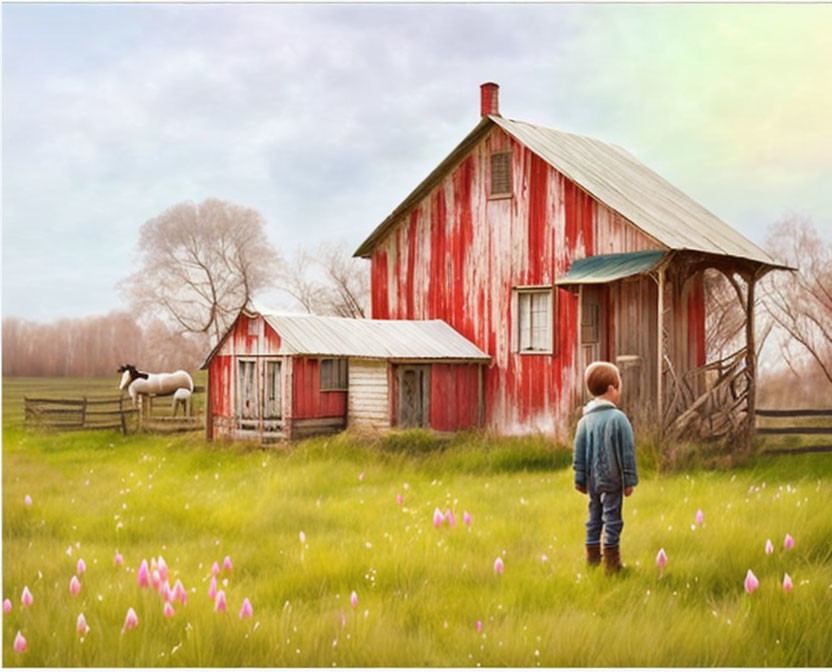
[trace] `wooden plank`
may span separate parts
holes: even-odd
[[[793,448],[783,448],[767,450],[762,453],[762,455],[777,454],[781,455],[796,454],[823,453],[832,452],[832,445],[824,444],[819,445],[804,446]]]
[[[832,409],[804,409],[788,410],[766,409],[756,409],[755,415],[763,417],[832,417]]]
[[[802,434],[811,435],[823,435],[827,434],[832,435],[832,426],[820,427],[814,427],[808,426],[806,427],[785,427],[771,428],[767,427],[761,428],[757,428],[757,433],[767,435],[798,435]]]
[[[36,398],[24,397],[24,402],[40,404],[48,404],[71,405],[82,406],[84,403],[83,399],[69,399],[47,398]]]

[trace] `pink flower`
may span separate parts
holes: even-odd
[[[791,578],[788,573],[785,572],[783,582],[783,590],[788,594],[793,588],[793,583]]]
[[[83,613],[80,613],[77,619],[76,624],[76,629],[77,633],[81,636],[85,636],[90,629],[86,622],[85,618]]]
[[[216,596],[214,610],[223,612],[227,611],[227,603],[225,594],[223,590],[220,590]]]
[[[352,591],[350,598],[350,603],[353,608],[356,608],[358,605],[358,597],[356,591]]]
[[[13,647],[15,652],[19,653],[23,653],[27,651],[27,641],[22,635],[20,631],[18,631],[15,638]]]
[[[216,577],[212,577],[209,587],[208,595],[211,600],[215,602],[217,595],[217,582]]]
[[[173,588],[173,592],[174,600],[180,601],[185,606],[187,599],[187,592],[181,582],[178,578]]]
[[[403,505],[404,499],[402,494],[400,493],[398,493],[396,497],[396,501],[399,506]]]
[[[159,556],[158,561],[158,569],[161,579],[163,582],[167,580],[169,576],[168,568],[162,556]]]
[[[501,557],[498,556],[494,563],[494,572],[498,575],[502,575],[504,571],[504,563]]]
[[[10,599],[6,598],[3,603],[3,612],[6,613],[10,613],[12,609],[12,603]]]
[[[360,483],[361,482],[364,480],[364,472],[362,472],[358,475],[358,479]]]
[[[239,617],[241,620],[247,618],[251,618],[253,613],[252,606],[248,598],[244,598],[241,609],[239,613]]]
[[[222,566],[224,570],[229,572],[232,571],[232,564],[231,560],[229,556],[224,557],[223,565]]]
[[[117,550],[114,556],[114,565],[117,566],[122,566],[124,562],[122,554],[120,554]]]
[[[76,571],[77,575],[79,576],[83,575],[86,569],[85,561],[81,558],[79,558],[77,562]]]
[[[702,525],[704,521],[704,515],[703,510],[699,509],[696,514],[695,519],[695,523],[698,525]]]
[[[449,509],[445,512],[444,516],[445,520],[448,524],[451,527],[455,526],[456,521],[454,516],[451,510]]]
[[[138,618],[136,613],[131,606],[127,611],[125,620],[124,625],[122,631],[134,629],[138,626]]]
[[[784,540],[784,549],[788,550],[792,548],[793,548],[795,542],[794,541],[793,537],[789,534],[787,533]]]
[[[433,515],[433,524],[435,528],[440,527],[444,521],[444,517],[441,511],[437,508],[436,508]]]
[[[753,593],[759,586],[759,582],[757,578],[749,568],[745,579],[744,584],[745,591],[749,594]]]
[[[30,495],[26,494],[24,498],[24,505],[27,507],[31,507],[32,503],[32,499]],[[25,644],[25,639],[24,642]]]
[[[477,633],[480,633],[482,630],[482,622],[481,620],[477,620],[476,625],[476,629]]]
[[[463,515],[463,521],[466,526],[470,526],[472,521],[472,518],[469,512],[465,511]]]
[[[174,601],[175,597],[173,590],[169,584],[168,580],[165,580],[160,589],[160,595],[165,601],[172,602]]]
[[[212,566],[211,572],[213,576],[217,576],[220,572],[220,568],[218,562],[215,561]]]
[[[774,552],[773,542],[769,539],[767,539],[765,546],[765,552],[768,556]]]
[[[656,557],[656,565],[659,569],[663,569],[667,563],[668,559],[666,554],[663,548],[660,549]]]
[[[139,568],[137,572],[137,582],[139,587],[150,587],[150,579],[147,560],[143,559]]]
[[[21,596],[21,600],[23,607],[29,607],[33,602],[33,597],[27,586],[25,586]]]
[[[166,600],[164,605],[163,612],[166,618],[172,618],[175,613],[170,601]]]
[[[73,576],[70,582],[69,587],[70,592],[73,597],[77,596],[81,590],[81,583],[76,576]]]

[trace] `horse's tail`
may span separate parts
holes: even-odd
[[[192,394],[194,389],[194,384],[193,380],[191,376],[188,372],[183,372],[187,378],[187,379],[189,383],[189,390]]]

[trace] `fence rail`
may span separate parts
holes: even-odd
[[[821,426],[817,425],[810,425],[791,424],[787,426],[761,427],[757,425],[756,432],[760,435],[777,436],[800,435],[810,435],[814,436],[825,435],[832,437],[832,425]],[[770,418],[832,418],[832,409],[797,409],[793,410],[771,409],[757,409],[755,413],[757,417]],[[790,448],[781,448],[768,450],[769,453],[796,454],[819,452],[832,452],[832,444],[820,444]]]
[[[140,430],[162,433],[193,431],[204,427],[204,417],[161,415],[172,411],[168,403],[153,405],[153,396],[142,400],[138,407],[133,407],[132,402],[128,397],[114,397],[51,398],[41,397],[24,397],[24,421],[27,429],[36,429],[66,431],[117,429],[126,434],[130,431]]]
[[[24,421],[27,428],[68,431],[78,430],[119,429],[125,435],[128,431],[128,424],[137,413],[137,409],[132,408],[123,397],[63,398],[24,397]],[[111,407],[102,410],[101,407]]]

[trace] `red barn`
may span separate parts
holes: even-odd
[[[441,431],[454,431],[483,426],[483,368],[491,359],[443,321],[365,320],[309,315],[287,315],[253,307],[242,311],[201,367],[208,370],[208,390],[206,431],[208,439],[220,438],[262,440],[292,439],[351,428],[362,430],[382,430],[392,427],[423,427]]]
[[[583,399],[582,371],[591,360],[617,361],[625,377],[624,405],[668,426],[723,404],[725,394],[732,394],[736,409],[754,411],[755,348],[744,348],[728,361],[716,363],[717,386],[706,372],[704,270],[715,267],[730,277],[749,315],[749,343],[753,343],[754,285],[764,273],[779,266],[769,255],[619,147],[595,139],[501,117],[498,107],[498,85],[490,83],[481,86],[481,120],[456,148],[362,243],[354,254],[371,260],[371,317],[395,320],[443,320],[492,357],[484,379],[485,425],[501,433],[516,434],[535,431],[561,435]],[[727,393],[722,374],[731,374],[732,389]],[[748,385],[738,392],[736,371]]]

